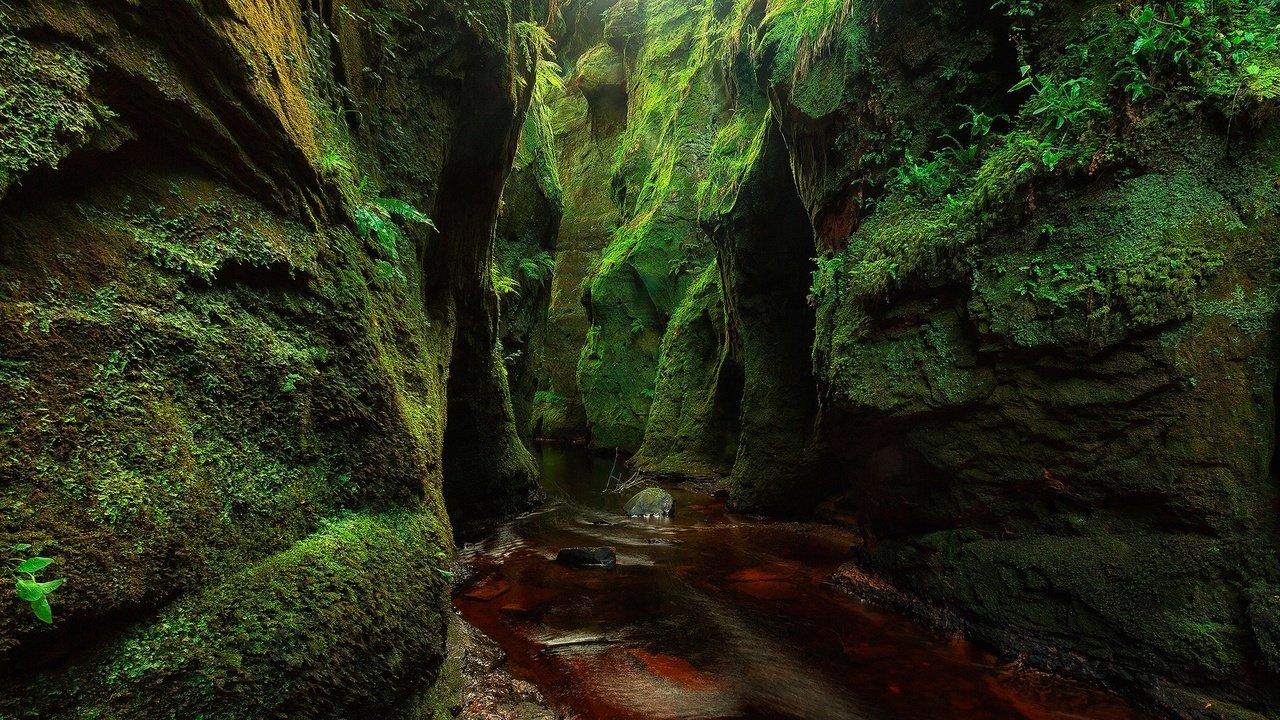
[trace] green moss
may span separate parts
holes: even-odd
[[[89,89],[91,73],[100,65],[82,52],[69,46],[33,43],[11,32],[5,9],[0,8],[0,83],[6,90],[0,97],[0,197],[15,182],[34,167],[52,169],[71,152],[87,144],[95,130],[114,116],[107,106],[94,98]]]
[[[1242,332],[1250,336],[1258,336],[1273,329],[1277,312],[1280,308],[1273,293],[1260,289],[1256,289],[1252,298],[1246,297],[1244,289],[1237,285],[1233,290],[1230,298],[1223,300],[1203,300],[1197,304],[1197,311],[1205,315],[1218,316],[1228,319]]]
[[[0,50],[13,82],[2,82],[0,124],[38,110],[28,130],[0,133],[22,152],[3,154],[2,185],[38,167],[6,195],[0,212],[0,494],[0,540],[32,542],[66,569],[52,630],[19,613],[0,613],[4,715],[40,717],[334,717],[404,713],[406,696],[430,689],[440,665],[447,589],[438,571],[450,547],[440,488],[446,368],[456,329],[445,283],[480,283],[451,264],[421,226],[396,238],[403,282],[379,280],[379,247],[353,233],[352,208],[368,188],[431,209],[450,141],[461,136],[457,87],[419,82],[424,57],[472,63],[496,86],[509,91],[510,3],[476,5],[465,45],[425,33],[426,7],[399,1],[385,4],[373,34],[393,30],[422,51],[411,61],[388,53],[338,7],[332,17],[246,10],[250,22],[228,24],[188,4],[157,6],[125,23],[116,8],[48,2],[6,4]],[[466,128],[499,148],[511,128]],[[94,97],[126,98],[111,119]],[[162,28],[188,27],[180,39]]]
[[[578,364],[585,408],[596,443],[636,449],[641,443],[651,403],[660,347],[669,319],[699,273],[707,267],[714,252],[698,220],[733,203],[734,185],[749,166],[767,122],[765,103],[735,107],[724,77],[733,74],[734,55],[721,45],[724,35],[734,30],[738,15],[719,18],[710,0],[693,4],[661,0],[640,6],[643,29],[627,78],[629,118],[621,135],[614,165],[614,194],[625,218],[589,278],[592,327]]]
[[[701,477],[727,476],[736,453],[738,395],[741,390],[733,376],[741,371],[726,363],[729,347],[719,268],[714,262],[703,271],[673,315],[663,339],[656,384],[657,392],[649,416],[643,444],[633,460],[634,466],[646,472]]]
[[[447,582],[437,570],[448,565],[449,529],[426,511],[407,510],[388,514],[353,514],[327,519],[313,535],[236,573],[230,573],[216,586],[181,600],[149,622],[96,653],[95,661],[69,671],[40,676],[21,699],[9,701],[12,717],[92,718],[121,716],[258,718],[282,712],[296,718],[324,718],[380,710],[394,715],[407,688],[429,686],[440,660],[448,618],[442,611],[448,595]]]

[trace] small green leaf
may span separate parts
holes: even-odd
[[[1252,64],[1247,67],[1246,71],[1248,75],[1257,75],[1261,70],[1260,66],[1256,64]]]
[[[27,550],[32,547],[30,544],[23,543],[17,544],[11,546],[11,551],[19,552]]]
[[[48,624],[52,624],[52,610],[47,598],[42,595],[39,599],[30,602],[33,611],[37,618]]]
[[[53,562],[52,559],[41,557],[33,557],[24,561],[14,569],[14,572],[21,573],[34,573],[45,568]]]
[[[41,588],[39,583],[26,578],[17,578],[15,583],[17,595],[23,600],[30,602],[35,601],[43,597],[44,593]]]
[[[42,592],[46,595],[50,594],[65,582],[65,577],[43,582],[39,582],[38,585]]]
[[[1034,81],[1033,77],[1028,76],[1011,87],[1008,92],[1015,92],[1030,86]]]

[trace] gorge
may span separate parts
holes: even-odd
[[[947,638],[1076,687],[1105,687],[1149,717],[1280,719],[1280,490],[1276,417],[1280,264],[1280,8],[1275,0],[1066,0],[0,0],[0,534],[14,586],[0,605],[0,718],[449,718],[460,708],[448,651],[454,593],[473,590],[486,559],[455,543],[519,524],[547,498],[538,465],[573,443],[601,454],[616,475],[712,495],[690,519],[824,529],[848,541],[801,573],[830,597]],[[806,562],[773,547],[776,562]]]

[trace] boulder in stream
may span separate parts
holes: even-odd
[[[654,487],[643,490],[631,497],[624,505],[624,510],[630,517],[663,517],[671,515],[674,505],[674,501],[672,495],[664,489]]]
[[[616,550],[611,547],[579,547],[560,549],[557,555],[556,561],[561,564],[573,567],[593,567],[611,569],[616,565]]]

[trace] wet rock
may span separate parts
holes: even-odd
[[[624,504],[624,511],[631,517],[648,517],[669,516],[672,512],[674,505],[674,500],[670,493],[660,488],[646,488],[633,496]]]
[[[616,550],[611,547],[580,547],[578,548],[565,548],[558,551],[556,561],[561,564],[573,567],[595,567],[611,569],[616,565]]]
[[[455,664],[460,675],[460,684],[455,716],[461,720],[558,720],[564,716],[554,709],[549,702],[533,684],[513,677],[506,668],[506,655],[497,643],[460,618],[455,618],[450,627],[450,661]]]

